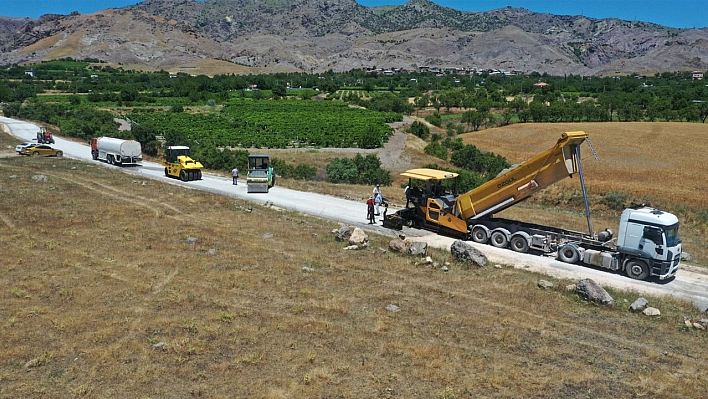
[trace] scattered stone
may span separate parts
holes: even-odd
[[[76,170],[76,167],[72,167],[71,170]]]
[[[435,268],[439,268],[440,266],[438,262],[433,262],[432,266]]]
[[[378,248],[378,249],[380,253],[384,254],[387,253],[387,250],[381,247]]]
[[[547,290],[553,289],[555,286],[554,284],[546,280],[541,279],[537,281],[537,286],[542,289]]]
[[[684,316],[684,325],[690,328],[694,324],[692,324],[690,316]]]
[[[468,243],[461,240],[457,240],[453,242],[450,250],[453,257],[457,259],[466,263],[471,263],[478,266],[485,266],[488,262],[487,257],[481,252]]]
[[[433,262],[432,258],[430,256],[426,256],[425,261],[426,264],[432,264]]]
[[[570,284],[565,286],[566,291],[576,291],[577,289],[577,285],[575,284]]]
[[[312,237],[314,238],[318,238],[318,234],[316,233],[312,233]]]
[[[599,304],[611,306],[615,304],[615,300],[611,297],[608,292],[592,279],[581,279],[578,283],[577,288],[577,292],[584,300],[597,303]]]
[[[24,364],[24,368],[30,368],[39,366],[40,363],[39,358],[35,358],[30,360]]]
[[[645,309],[646,309],[648,305],[648,301],[645,298],[641,297],[639,298],[638,298],[630,305],[629,310],[636,313],[641,312]]]
[[[681,261],[686,261],[686,262],[694,260],[691,254],[682,250],[681,257]]]
[[[408,248],[408,254],[414,256],[425,256],[427,252],[427,243],[425,242],[420,242],[416,241],[411,243],[410,244]]]
[[[186,239],[186,243],[188,244],[195,245],[198,240],[197,238],[193,237],[189,237]]]
[[[43,175],[35,175],[31,177],[33,178],[32,179],[37,182],[48,182],[49,180],[49,178],[47,176]]]
[[[351,231],[349,227],[350,226],[343,226],[336,230],[334,231],[335,235],[335,240],[338,241],[347,241],[351,235]]]
[[[646,307],[648,308],[644,309],[642,313],[647,316],[660,316],[661,312],[657,309],[652,307]]]
[[[700,319],[698,322],[704,326],[708,326],[708,319]]]
[[[359,246],[355,244],[354,245],[350,245],[344,248],[344,250],[355,250],[359,249]]]
[[[450,262],[446,261],[444,263],[445,266],[450,266]]]
[[[500,266],[502,265],[496,264],[494,266],[495,269],[501,269],[504,267]]]
[[[167,344],[164,342],[161,342],[154,344],[153,347],[154,350],[166,350],[167,348]]]
[[[206,251],[206,255],[210,256],[214,256],[217,255],[217,250],[215,249],[208,249],[210,250]]]
[[[444,272],[448,272],[449,270],[450,269],[446,266],[442,266],[440,270]]]
[[[389,249],[394,252],[396,252],[403,253],[407,248],[407,242],[403,240],[399,239],[394,239],[389,242]]]
[[[386,310],[396,313],[401,311],[401,308],[396,305],[392,304],[390,304],[386,306]]]
[[[268,239],[273,237],[274,236],[273,233],[265,232],[267,233],[264,233],[262,237],[265,239]]]
[[[693,322],[693,327],[700,330],[705,330],[706,327],[703,324],[696,322],[694,324]]]
[[[349,237],[348,241],[350,245],[364,245],[368,243],[368,236],[361,228],[357,227],[356,227]]]
[[[10,176],[9,177],[9,178],[14,179],[18,178],[17,177],[17,175],[12,175]]]
[[[315,271],[315,269],[307,266],[303,266],[305,267],[302,267],[302,271],[304,272],[311,273]]]

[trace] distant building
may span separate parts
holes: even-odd
[[[27,75],[33,77],[35,76],[34,71],[31,69],[25,71],[25,75]]]
[[[703,72],[697,70],[692,72],[692,79],[698,80],[702,80],[704,75]]]

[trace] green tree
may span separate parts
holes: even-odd
[[[418,121],[414,121],[409,128],[409,132],[426,141],[430,134],[430,130],[427,125],[423,123]]]

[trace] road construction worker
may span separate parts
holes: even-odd
[[[234,167],[233,171],[232,169],[233,185],[237,185],[238,174],[238,170],[237,167]]]

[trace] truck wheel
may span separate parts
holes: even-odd
[[[201,180],[202,178],[202,172],[201,170],[197,170],[196,173],[196,180]]]
[[[181,170],[180,173],[180,179],[185,182],[188,181],[188,176],[186,171],[185,170]]]
[[[471,234],[471,238],[474,242],[482,244],[486,244],[488,242],[489,238],[488,232],[487,229],[481,226],[475,226],[472,230]]]
[[[170,176],[168,170],[168,168],[165,168],[164,171],[166,177],[169,177]]]
[[[648,265],[644,262],[640,260],[631,260],[626,263],[625,268],[625,272],[630,278],[638,280],[642,280],[646,279],[649,275],[649,269]]]
[[[513,251],[522,253],[526,253],[529,249],[527,238],[522,235],[516,235],[511,238],[510,242],[510,246]]]
[[[573,244],[566,244],[559,249],[558,254],[558,259],[565,263],[572,263],[570,264],[576,263],[579,259],[579,253],[576,246]]]
[[[509,244],[507,236],[504,232],[497,230],[496,230],[491,233],[490,239],[491,243],[494,247],[500,248],[504,248]]]
[[[107,158],[107,163],[112,165],[114,164],[114,160],[112,155],[108,155]]]

